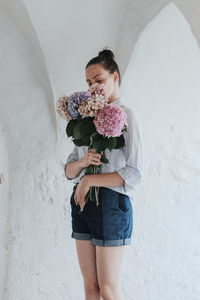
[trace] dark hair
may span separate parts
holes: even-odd
[[[85,68],[85,69],[89,66],[95,64],[100,64],[107,70],[112,74],[113,74],[116,70],[119,76],[119,86],[121,83],[121,77],[120,73],[119,68],[115,60],[115,57],[112,51],[108,49],[105,48],[104,50],[100,51],[99,50],[98,56],[95,57],[90,60],[87,64]]]

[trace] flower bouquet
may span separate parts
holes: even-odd
[[[66,128],[66,133],[68,137],[71,137],[74,144],[79,147],[84,146],[95,149],[97,153],[103,153],[100,160],[104,163],[109,163],[109,161],[105,155],[105,150],[108,149],[112,152],[112,149],[117,149],[123,147],[125,143],[123,132],[127,130],[127,115],[125,111],[122,107],[114,105],[111,103],[109,104],[105,94],[105,85],[96,83],[87,91],[75,92],[69,96],[63,96],[58,99],[56,109],[60,116],[64,118],[68,121]],[[99,187],[91,186],[86,197],[86,201],[95,201],[97,206],[99,205],[98,197],[99,193]],[[101,173],[101,166],[91,165],[85,168],[84,174],[82,177],[88,174],[97,174]],[[74,189],[76,189],[77,183]]]

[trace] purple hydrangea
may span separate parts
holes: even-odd
[[[86,91],[82,91],[80,92],[75,92],[71,95],[69,96],[68,103],[68,110],[73,119],[75,119],[80,115],[78,111],[79,104],[84,100],[88,98],[91,98],[91,96],[90,92]]]

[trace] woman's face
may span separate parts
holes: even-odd
[[[115,72],[112,74],[109,73],[109,71],[105,70],[102,65],[98,64],[94,64],[87,67],[85,72],[86,76],[86,81],[88,85],[88,91],[90,91],[92,87],[92,85],[97,83],[100,84],[104,84],[105,88],[105,97],[109,99],[114,93],[116,85],[118,85],[118,74],[119,73]]]

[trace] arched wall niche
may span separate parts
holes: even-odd
[[[144,180],[137,197],[134,202],[136,222],[135,227],[135,240],[134,247],[135,255],[132,254],[132,249],[128,249],[131,258],[125,262],[124,275],[130,284],[135,299],[148,299],[144,295],[144,290],[137,287],[145,287],[152,299],[164,299],[169,300],[173,298],[179,299],[198,298],[199,288],[196,266],[199,265],[197,252],[200,247],[200,242],[196,240],[199,233],[200,222],[199,217],[200,205],[199,201],[200,197],[199,183],[200,165],[199,153],[200,147],[200,138],[199,134],[200,122],[200,50],[191,28],[183,14],[175,4],[169,4],[147,25],[140,35],[122,81],[121,91],[129,106],[136,112],[142,125],[144,141],[144,149],[145,165]],[[131,270],[138,276],[133,276]]]

